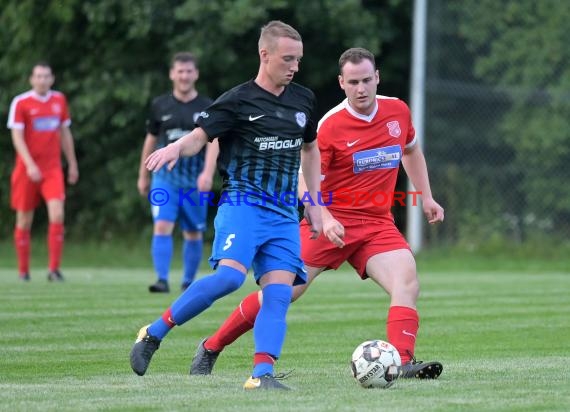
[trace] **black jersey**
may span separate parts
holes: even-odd
[[[161,148],[177,140],[194,129],[196,120],[201,112],[213,102],[210,98],[199,96],[188,102],[180,101],[171,93],[156,97],[152,103],[149,117],[147,121],[147,132],[157,137],[157,148]],[[181,158],[170,173],[165,166],[154,175],[152,179],[159,179],[167,182],[176,187],[187,188],[195,188],[198,175],[202,172],[204,166],[205,148],[196,155],[191,157]]]
[[[298,174],[300,163],[300,151],[304,142],[309,143],[316,139],[316,121],[315,116],[316,100],[312,91],[295,83],[290,83],[278,97],[267,91],[251,80],[232,89],[223,94],[206,110],[200,114],[197,123],[206,132],[210,139],[219,138],[220,152],[218,167],[223,180],[224,197],[237,201],[247,194],[250,203],[265,206],[297,220],[297,194]]]

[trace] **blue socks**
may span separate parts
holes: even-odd
[[[209,307],[216,300],[238,289],[245,281],[246,275],[236,269],[226,266],[219,266],[215,273],[201,278],[191,284],[189,288],[170,306],[172,316],[171,316],[176,325],[181,325],[193,318]],[[161,317],[148,327],[149,334],[162,340],[171,329]]]
[[[171,235],[153,235],[151,246],[151,253],[156,274],[159,280],[168,281],[171,259],[172,261],[173,249],[173,239]]]
[[[187,285],[192,283],[194,279],[201,261],[203,248],[203,239],[197,240],[184,240],[183,245],[183,253],[184,273],[182,283]]]
[[[162,317],[158,319],[147,328],[147,332],[152,336],[157,338],[160,339],[164,338],[172,328],[173,326],[169,325]]]
[[[194,282],[190,286],[171,306],[163,316],[159,318],[148,327],[148,333],[161,340],[165,337],[172,328],[174,324],[181,325],[199,314],[212,305],[214,301],[238,289],[244,283],[246,275],[236,269],[221,265],[215,273],[201,278]],[[286,317],[292,296],[293,287],[285,284],[269,284],[263,290],[263,301],[255,322],[254,334],[256,359],[260,363],[255,364],[252,375],[254,377],[258,377],[268,374],[273,374],[273,360],[279,358],[285,338],[287,326]]]
[[[151,246],[151,253],[155,271],[159,280],[168,281],[169,277],[170,266],[173,254],[173,239],[172,235],[153,235]],[[183,257],[184,273],[182,283],[189,284],[193,281],[202,258],[203,245],[203,241],[201,240],[184,240],[182,253]]]
[[[292,298],[292,286],[284,284],[269,284],[263,290],[263,301],[255,322],[254,328],[255,354],[264,353],[270,355],[276,359],[279,358],[285,338],[286,330],[286,314]],[[259,377],[268,373],[273,374],[273,363],[262,362],[255,365],[252,376]]]

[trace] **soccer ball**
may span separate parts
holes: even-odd
[[[396,348],[389,343],[381,340],[370,340],[364,342],[357,346],[352,355],[351,365],[352,373],[354,377],[363,388],[387,388],[391,386],[398,377],[401,367],[401,358]]]

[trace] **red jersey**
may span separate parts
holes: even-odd
[[[415,133],[412,123],[410,110],[404,102],[396,98],[381,96],[376,96],[377,108],[368,116],[359,114],[350,107],[346,99],[328,112],[321,120],[318,127],[318,141],[322,163],[321,170],[323,177],[321,189],[325,203],[332,202],[328,207],[334,216],[350,218],[372,218],[376,216],[389,214],[392,204],[392,198],[396,185],[399,167],[404,150],[416,144]]]
[[[56,91],[49,91],[46,96],[40,96],[32,90],[15,97],[11,103],[8,121],[8,128],[24,130],[24,140],[32,157],[41,171],[45,171],[61,167],[61,153],[60,132],[61,126],[69,126],[71,122],[65,96],[61,93]],[[25,167],[22,160],[18,154],[16,160],[16,167]]]

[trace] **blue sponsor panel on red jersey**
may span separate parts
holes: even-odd
[[[360,151],[353,154],[353,169],[354,173],[360,173],[373,170],[398,168],[401,159],[402,151],[400,145],[390,146]]]
[[[57,116],[45,116],[41,117],[33,118],[33,129],[36,131],[53,131],[59,128],[60,124],[60,118]]]

